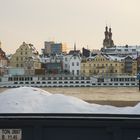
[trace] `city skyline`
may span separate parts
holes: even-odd
[[[1,22],[0,31],[0,40],[2,43],[2,49],[7,53],[14,53],[19,46],[24,42],[31,43],[35,46],[39,53],[44,46],[44,41],[50,41],[63,42],[67,43],[69,49],[73,48],[75,41],[77,45],[77,49],[81,49],[88,46],[89,49],[100,49],[103,43],[105,26],[107,25],[112,27],[113,39],[115,45],[140,45],[140,38],[139,40],[140,32],[140,27],[139,29],[140,21],[140,12],[139,8],[140,2],[139,0],[135,0],[131,1],[127,0],[108,0],[104,1],[98,0],[70,0],[72,1],[64,0],[58,0],[60,1],[52,0],[23,0],[25,1],[17,0],[11,0],[13,1],[5,0],[6,1],[1,0],[0,11]]]

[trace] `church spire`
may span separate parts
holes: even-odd
[[[76,41],[74,44],[74,50],[76,53]]]
[[[111,26],[109,29],[109,38],[112,39],[112,37]]]
[[[105,39],[108,39],[108,26],[105,27],[105,33],[104,31],[105,37]]]
[[[115,46],[114,45],[114,43],[112,39],[112,33],[111,28],[110,26],[108,31],[108,26],[105,27],[105,33],[104,31],[105,37],[105,39],[103,41],[103,47],[108,48]]]

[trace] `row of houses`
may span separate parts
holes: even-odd
[[[56,43],[51,41],[49,42],[45,42],[44,47],[44,49],[42,49],[42,54],[40,55],[34,46],[34,45],[23,42],[16,51],[15,53],[10,56],[7,57],[4,51],[2,50],[1,43],[0,44],[0,75],[37,75],[60,74],[83,75],[89,76],[94,75],[101,75],[105,76],[112,75],[136,75],[140,70],[140,46],[127,46],[129,45],[121,46],[116,46],[114,45],[114,41],[112,39],[112,33],[111,28],[106,27],[105,30],[105,38],[103,41],[103,48],[100,49],[102,50],[97,50],[91,51],[87,49],[83,48],[81,54],[80,50],[76,50],[76,44],[74,44],[74,49],[67,53],[67,47],[65,44],[61,43]]]
[[[82,55],[77,51],[76,50],[71,54],[59,54],[52,55],[48,57],[40,56],[38,52],[32,44],[28,44],[24,42],[23,42],[12,56],[8,58],[6,56],[0,47],[0,61],[1,65],[0,70],[0,75],[8,74],[9,75],[42,75],[53,74],[53,75],[58,74],[62,74],[83,75],[89,76],[94,75],[125,75],[123,74],[130,75],[136,75],[139,70],[140,59],[139,57],[135,58],[132,56],[128,56],[130,55],[120,57],[120,56],[111,55],[105,54],[101,52],[97,54],[92,56],[86,57]]]

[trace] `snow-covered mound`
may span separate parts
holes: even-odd
[[[0,94],[0,104],[1,102],[0,109],[0,113],[99,113],[118,114],[140,114],[140,106],[139,104],[134,107],[120,107],[122,108],[105,105],[90,104],[79,99],[74,97],[62,95],[63,94],[52,94],[38,88],[24,87],[19,87],[21,88],[9,89],[5,91]]]

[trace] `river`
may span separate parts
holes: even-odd
[[[91,103],[96,103],[109,105],[122,106],[130,105],[131,106],[137,104],[139,101],[140,103],[140,91],[139,93],[138,87],[83,87],[77,88],[79,87],[74,88],[70,88],[66,87],[67,88],[41,88],[44,90],[54,94],[58,93],[76,97]],[[0,93],[5,90],[7,90],[4,88],[0,88]]]

